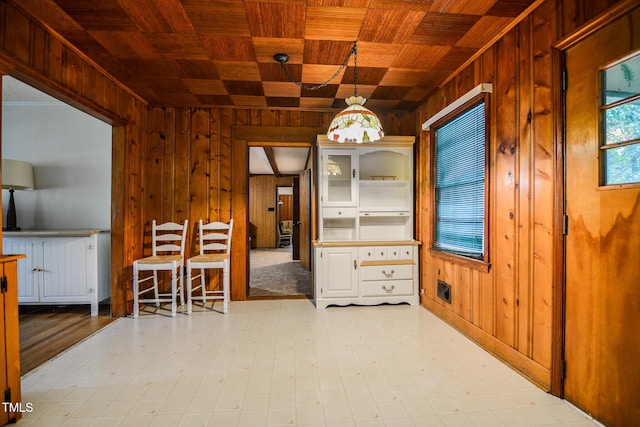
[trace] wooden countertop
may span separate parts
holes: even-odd
[[[420,246],[422,242],[414,240],[382,241],[366,241],[362,240],[338,241],[322,241],[314,240],[313,245],[317,247],[345,247],[368,246]]]
[[[54,230],[33,230],[11,231],[3,231],[2,235],[6,237],[45,237],[82,236],[104,233],[109,233],[111,230],[89,229],[58,229]]]

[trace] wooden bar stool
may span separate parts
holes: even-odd
[[[190,314],[192,310],[192,301],[202,301],[204,306],[210,300],[223,300],[223,313],[228,312],[230,254],[233,220],[228,223],[214,222],[205,225],[201,219],[199,223],[199,254],[187,259],[187,313]],[[213,290],[207,289],[208,283],[205,272],[209,269],[222,269],[223,277],[222,290],[217,289]],[[192,292],[200,290],[200,295],[194,297]],[[199,270],[199,274],[192,276],[192,270]],[[197,286],[192,286],[195,281]]]
[[[139,304],[153,303],[159,308],[162,303],[171,303],[171,314],[174,318],[176,314],[177,298],[179,294],[181,305],[184,301],[183,285],[184,251],[188,220],[181,224],[173,222],[168,222],[158,225],[154,219],[152,225],[152,255],[141,259],[135,260],[133,264],[133,317],[137,318],[139,314]],[[159,292],[158,271],[167,271],[171,273],[171,291],[163,293]],[[142,279],[138,278],[141,271],[151,271],[152,275]],[[140,284],[152,280],[153,285],[140,290]],[[140,296],[149,292],[153,292],[153,298],[140,298]]]

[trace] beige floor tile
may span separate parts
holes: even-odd
[[[232,301],[228,315],[203,310],[174,318],[149,313],[136,320],[129,318],[119,319],[96,334],[21,378],[23,401],[32,403],[34,411],[23,415],[24,426],[128,426],[190,426],[194,425],[227,426],[426,426],[596,425],[587,417],[563,401],[545,393],[420,306],[331,307],[318,311],[310,300]]]

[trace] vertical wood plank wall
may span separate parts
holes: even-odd
[[[274,175],[251,176],[249,192],[250,196],[249,203],[250,212],[249,216],[250,220],[257,228],[257,248],[272,248],[276,247],[277,239],[277,233],[276,229],[278,212],[282,207],[276,204],[276,186],[291,186],[293,183],[293,177],[289,176],[276,178]],[[290,204],[289,211],[293,208]],[[269,212],[269,208],[275,209]]]
[[[282,194],[278,196],[277,203],[278,203],[277,212],[278,210],[277,217],[277,221],[292,220],[293,218],[293,205],[294,207],[293,199],[293,195],[289,194]]]
[[[430,166],[431,142],[427,133],[418,130],[417,172],[418,206],[418,239],[423,241],[421,256],[421,288],[425,290],[421,303],[546,389],[551,387],[554,286],[562,285],[553,281],[560,255],[555,250],[555,242],[559,232],[554,221],[556,210],[556,187],[560,178],[556,176],[556,122],[559,107],[554,100],[560,87],[560,76],[553,68],[553,44],[617,2],[602,0],[550,0],[543,3],[532,13],[430,97],[419,109],[417,115],[418,126],[447,105],[480,83],[493,83],[493,93],[490,98],[489,193],[488,208],[489,234],[487,238],[491,267],[487,274],[456,262],[439,258],[428,250],[432,242],[431,170]],[[437,279],[452,284],[452,301],[449,305],[436,296]]]

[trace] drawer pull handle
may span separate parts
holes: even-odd
[[[388,288],[384,285],[382,285],[382,289],[387,293],[392,293],[394,289],[395,286],[393,285],[392,284],[390,288]]]
[[[395,272],[396,271],[392,270],[390,271],[392,272],[388,273],[387,274],[385,270],[382,270],[382,274],[387,278],[391,278]]]
[[[354,270],[358,269],[357,268],[357,262],[355,259],[353,262]]]

